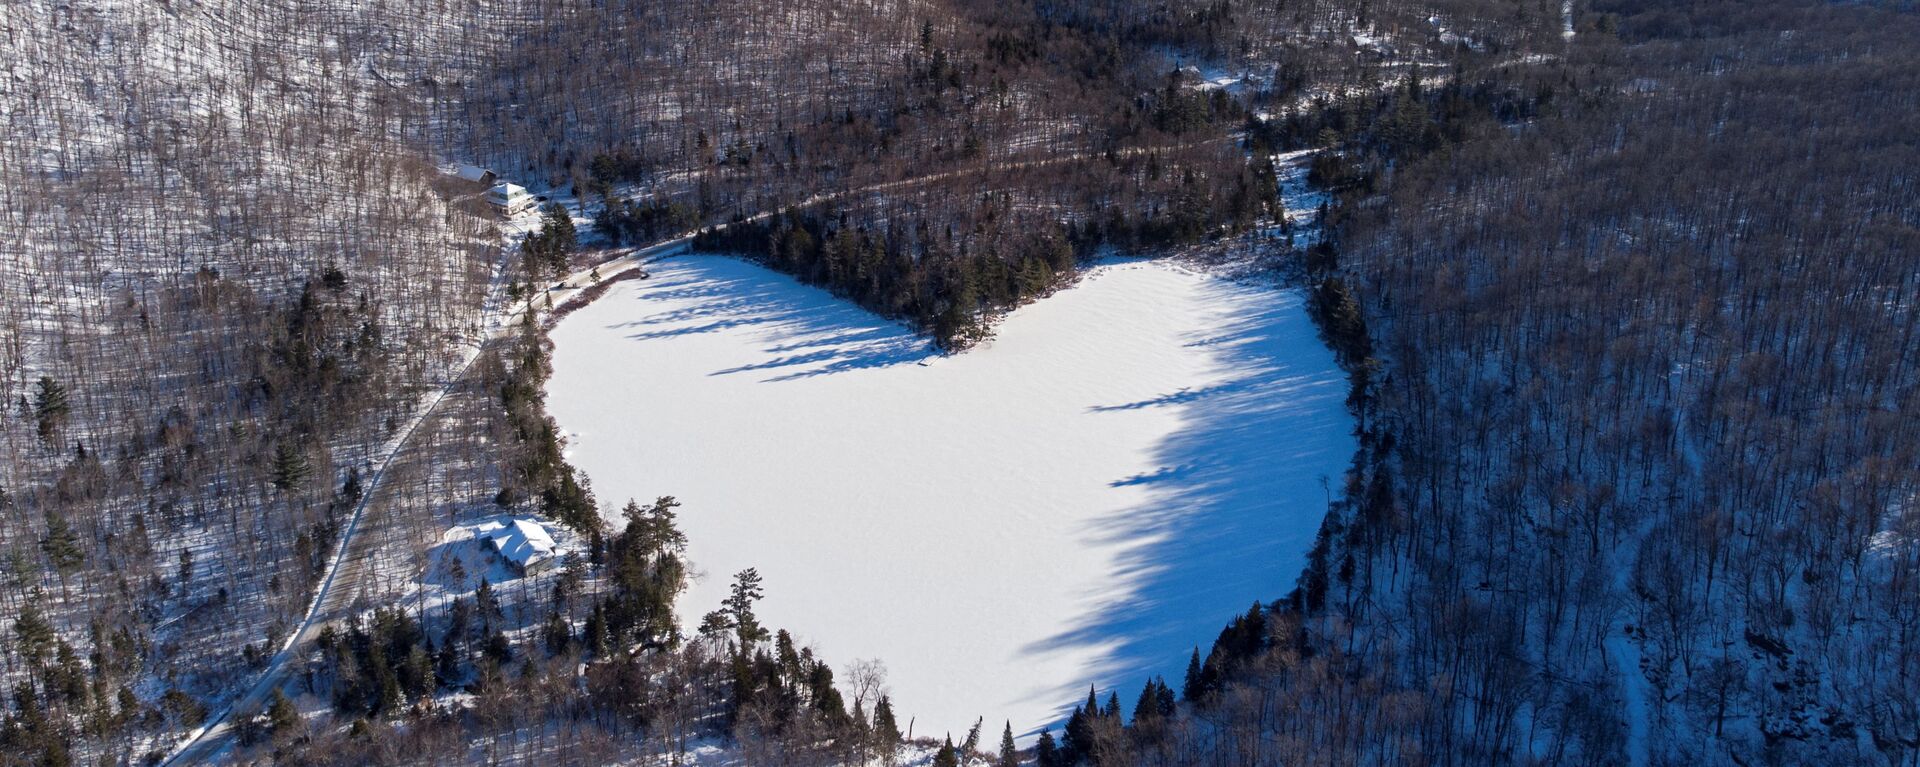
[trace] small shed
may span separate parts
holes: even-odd
[[[516,570],[525,575],[533,575],[548,571],[558,564],[562,554],[552,536],[542,524],[526,519],[517,519],[508,523],[481,529],[475,533],[486,546]]]
[[[503,182],[495,185],[484,195],[485,200],[501,210],[507,215],[513,215],[533,207],[537,200],[523,187],[510,183]]]

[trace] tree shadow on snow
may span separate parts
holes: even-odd
[[[1109,648],[1107,659],[1076,688],[1057,691],[1061,719],[1097,683],[1103,700],[1115,688],[1129,714],[1147,677],[1159,675],[1178,690],[1189,655],[1197,647],[1204,658],[1220,629],[1256,601],[1271,602],[1293,589],[1327,508],[1329,488],[1337,490],[1355,447],[1352,419],[1344,408],[1347,381],[1319,340],[1297,293],[1235,289],[1223,281],[1215,303],[1230,320],[1193,338],[1186,346],[1207,349],[1231,379],[1201,389],[1184,389],[1141,401],[1089,408],[1093,414],[1176,407],[1185,424],[1154,448],[1151,460],[1159,469],[1113,480],[1111,486],[1141,486],[1150,497],[1146,502],[1091,523],[1082,533],[1095,543],[1128,545],[1115,578],[1126,597],[1092,607],[1067,630],[1024,649],[1041,656],[1076,647]]]
[[[751,327],[764,342],[755,361],[714,371],[709,376],[773,373],[761,382],[790,381],[852,370],[882,367],[923,359],[931,353],[930,343],[898,323],[882,319],[825,291],[799,283],[796,279],[729,256],[680,256],[664,267],[638,293],[635,299],[644,303],[697,300],[695,305],[654,313],[612,327],[632,331],[627,337],[634,340],[661,339]]]

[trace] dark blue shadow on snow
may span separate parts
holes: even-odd
[[[1141,542],[1123,556],[1116,582],[1125,584],[1128,597],[1092,611],[1069,630],[1028,646],[1027,652],[1042,654],[1079,647],[1113,647],[1107,662],[1075,690],[1061,690],[1056,728],[1093,684],[1103,704],[1110,691],[1117,691],[1129,716],[1146,679],[1158,675],[1179,690],[1189,655],[1197,646],[1203,657],[1225,623],[1254,603],[1278,599],[1294,588],[1327,507],[1329,486],[1337,490],[1354,450],[1353,423],[1344,406],[1346,383],[1294,292],[1244,290],[1221,281],[1216,302],[1233,321],[1206,330],[1184,344],[1209,351],[1231,379],[1200,389],[1183,389],[1138,402],[1117,403],[1090,408],[1095,414],[1155,408],[1178,408],[1185,424],[1153,450],[1154,471],[1112,480],[1111,486],[1139,486],[1150,496],[1148,501],[1093,523],[1082,533],[1097,542]]]
[[[700,300],[696,305],[652,314],[611,327],[630,330],[629,339],[656,339],[752,327],[769,340],[756,361],[711,372],[712,376],[760,373],[772,374],[764,382],[778,382],[917,361],[933,353],[929,343],[898,323],[880,318],[823,290],[801,285],[793,278],[730,256],[688,255],[675,257],[672,268],[661,268],[638,293],[637,300],[650,304],[665,300]]]

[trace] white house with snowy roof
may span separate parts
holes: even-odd
[[[524,188],[515,184],[502,182],[495,185],[484,195],[485,201],[501,210],[507,215],[513,215],[533,207],[537,199]]]
[[[487,524],[476,529],[475,538],[521,574],[532,575],[547,571],[557,565],[565,553],[559,548],[550,532],[539,522],[527,519],[515,519],[510,521]]]

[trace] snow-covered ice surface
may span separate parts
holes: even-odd
[[[734,571],[756,566],[767,582],[762,622],[789,629],[837,665],[872,657],[884,661],[903,726],[914,715],[916,735],[963,734],[978,716],[1029,734],[1057,720],[1092,685],[1117,688],[1128,706],[1149,674],[1177,684],[1193,646],[1206,647],[1229,618],[1292,589],[1326,507],[1326,481],[1336,486],[1354,448],[1341,375],[1294,292],[1197,273],[1159,261],[1113,261],[1095,268],[1076,286],[1011,313],[988,345],[955,357],[934,356],[923,338],[820,291],[737,258],[688,255],[659,261],[647,280],[625,282],[557,326],[548,407],[569,435],[571,461],[589,475],[604,508],[617,509],[629,498],[677,495],[695,569],[705,572],[680,605],[689,625],[720,603]]]

